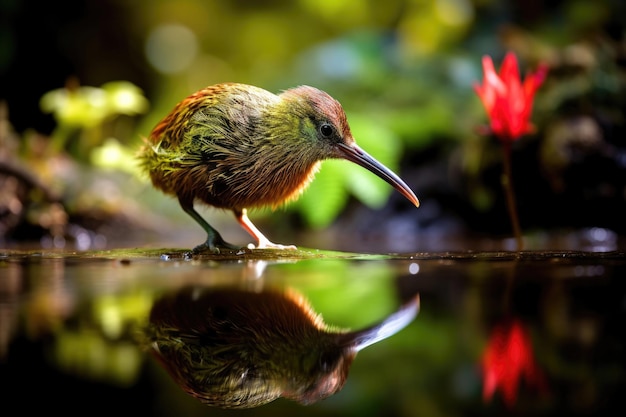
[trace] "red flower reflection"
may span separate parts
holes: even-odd
[[[532,346],[528,332],[521,321],[513,319],[501,323],[494,328],[482,357],[481,365],[484,379],[483,392],[483,399],[486,403],[491,399],[496,391],[500,390],[505,404],[510,407],[516,403],[520,382],[523,378],[528,386],[544,391],[545,383],[543,374],[535,362]]]
[[[475,84],[474,88],[483,103],[490,120],[491,132],[502,141],[511,142],[516,140],[524,134],[533,132],[534,128],[530,121],[534,96],[537,89],[543,82],[547,73],[547,66],[541,65],[535,73],[528,74],[523,83],[520,78],[517,59],[514,53],[508,52],[505,57],[499,74],[496,73],[491,57],[485,55],[482,60],[484,74],[483,85]]]

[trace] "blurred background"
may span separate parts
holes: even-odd
[[[596,415],[624,404],[624,248],[626,200],[626,3],[622,0],[500,0],[184,0],[86,1],[0,0],[0,249],[0,359],[7,402],[38,413],[39,404],[67,413],[106,413],[225,415],[188,397],[153,363],[143,367],[142,357],[124,337],[122,318],[144,318],[161,292],[189,282],[207,283],[223,275],[263,274],[263,263],[160,262],[161,248],[191,248],[205,239],[204,231],[180,209],[176,200],[155,190],[137,168],[134,155],[154,126],[183,98],[204,86],[227,81],[248,83],[276,92],[306,83],[326,91],[342,103],[358,144],[401,176],[422,201],[418,210],[375,175],[343,161],[327,161],[300,200],[276,211],[254,211],[249,216],[274,242],[355,252],[408,252],[394,263],[330,260],[270,265],[264,279],[301,290],[330,324],[357,328],[393,312],[401,295],[421,293],[423,309],[412,327],[358,357],[345,391],[314,409],[285,402],[289,415],[378,415],[565,415]],[[455,252],[439,258],[438,251],[485,251],[515,248],[501,184],[502,145],[484,132],[489,120],[473,86],[482,82],[482,56],[492,56],[497,69],[508,50],[516,53],[522,74],[534,71],[542,63],[549,67],[548,77],[536,94],[532,119],[537,130],[515,142],[512,149],[513,181],[527,249],[623,250],[572,260],[565,255],[535,263],[495,257],[472,263]],[[523,394],[519,409],[485,408],[477,364],[492,345],[498,347],[507,331],[533,343],[538,364],[548,374],[552,398]],[[234,244],[251,241],[229,213],[203,208],[200,212]],[[11,257],[6,248],[117,249],[113,259],[43,251]],[[94,375],[73,376],[74,366],[83,361]],[[272,406],[249,411],[257,415],[280,415]]]
[[[84,249],[137,245],[193,246],[204,239],[203,231],[168,197],[156,192],[135,165],[134,154],[156,123],[187,95],[207,85],[227,81],[248,83],[276,92],[305,83],[324,90],[343,103],[357,143],[403,177],[423,203],[417,211],[388,185],[366,171],[343,162],[328,161],[301,200],[277,211],[252,212],[251,217],[273,241],[330,249],[372,251],[444,250],[507,247],[512,232],[500,183],[502,164],[500,144],[480,131],[489,121],[472,85],[482,81],[481,57],[490,55],[498,69],[507,50],[517,54],[522,75],[545,63],[550,68],[547,80],[537,92],[532,120],[537,131],[518,140],[513,146],[513,176],[521,225],[529,248],[615,249],[625,232],[626,172],[625,115],[626,101],[626,7],[621,0],[502,1],[490,0],[313,0],[213,1],[187,0],[120,1],[76,1],[66,6],[42,0],[1,0],[0,5],[0,243],[4,246],[36,245]],[[232,242],[249,242],[230,214],[207,209],[205,216]]]

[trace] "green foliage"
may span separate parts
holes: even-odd
[[[69,85],[64,88],[53,90],[43,95],[40,101],[41,108],[44,112],[53,114],[57,124],[52,136],[50,148],[53,153],[63,150],[69,151],[72,156],[79,160],[85,160],[93,149],[103,142],[104,124],[121,115],[134,116],[145,112],[148,108],[148,102],[139,88],[130,82],[124,81],[114,81],[106,83],[99,88],[88,86]]]
[[[136,156],[136,150],[122,144],[116,138],[107,138],[102,145],[92,149],[90,161],[94,166],[99,167],[127,172],[141,178],[143,174],[140,169]]]
[[[401,161],[408,163],[426,147],[453,153],[451,172],[463,174],[470,185],[461,191],[477,211],[488,210],[498,202],[488,184],[482,184],[481,176],[493,161],[488,143],[476,144],[474,129],[485,122],[483,109],[471,86],[481,78],[480,57],[486,53],[496,59],[506,50],[516,50],[526,69],[543,60],[563,71],[549,75],[556,83],[545,89],[546,105],[537,99],[536,126],[544,128],[560,102],[563,111],[582,96],[596,109],[601,108],[609,120],[620,119],[622,102],[606,104],[606,109],[596,105],[607,97],[618,97],[624,81],[620,70],[597,58],[598,51],[606,50],[608,55],[620,56],[605,33],[610,17],[624,15],[615,2],[571,0],[553,9],[540,5],[530,13],[526,4],[513,5],[495,1],[353,0],[348,1],[312,0],[257,2],[206,2],[194,0],[135,2],[118,9],[117,21],[133,54],[104,65],[97,59],[84,59],[83,66],[75,71],[87,80],[100,80],[124,74],[146,74],[145,87],[150,89],[152,111],[135,125],[118,132],[114,121],[146,112],[149,103],[137,86],[125,81],[107,83],[98,88],[74,85],[47,93],[41,100],[41,109],[53,114],[58,124],[49,147],[54,153],[63,150],[82,163],[132,171],[134,147],[175,104],[193,91],[218,82],[231,81],[253,84],[275,92],[305,83],[325,90],[343,103],[358,144],[399,175]],[[327,161],[301,199],[287,207],[301,214],[308,226],[318,228],[330,225],[352,197],[373,208],[381,207],[393,190],[388,184],[362,168],[343,161]],[[59,26],[59,41],[76,38],[75,28]],[[572,73],[580,72],[580,77],[563,78]],[[85,21],[75,27],[93,24]],[[587,41],[582,34],[593,34]],[[597,70],[584,71],[590,65]]]
[[[341,210],[347,202],[348,196],[345,190],[344,178],[341,168],[343,167],[337,165],[336,161],[328,161],[323,164],[322,169],[318,173],[315,179],[296,203],[290,206],[290,208],[299,211],[303,216],[309,225],[315,228],[320,228],[325,226],[331,222]]]

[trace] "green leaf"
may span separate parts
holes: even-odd
[[[368,115],[356,114],[349,115],[349,121],[352,133],[359,146],[382,163],[391,169],[397,169],[402,147],[401,139],[382,121]]]
[[[345,175],[348,180],[346,184],[347,190],[353,194],[358,200],[370,207],[377,208],[382,207],[387,200],[393,189],[389,184],[374,174],[361,167],[350,163],[346,162],[341,165]]]
[[[338,215],[346,204],[348,195],[345,188],[343,167],[337,165],[336,161],[327,161],[323,163],[322,168],[314,180],[297,202],[296,205],[306,222],[313,228],[321,228],[330,224]]]
[[[102,89],[106,94],[108,101],[108,111],[112,114],[117,114],[134,115],[144,113],[148,110],[148,100],[144,97],[143,92],[139,87],[127,81],[112,81],[102,85]]]

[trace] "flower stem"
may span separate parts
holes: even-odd
[[[519,220],[517,212],[515,194],[513,185],[511,171],[512,173],[511,162],[511,143],[505,141],[502,148],[503,150],[503,174],[501,180],[505,193],[508,211],[513,231],[517,244],[517,250],[519,251],[523,250],[523,241],[519,223]]]

